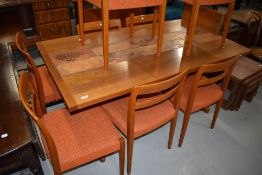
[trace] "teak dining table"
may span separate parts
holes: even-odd
[[[212,63],[240,54],[244,55],[250,53],[249,49],[232,41],[227,40],[224,48],[220,48],[220,42],[221,36],[205,32],[200,32],[195,35],[193,43],[192,54],[189,56],[183,56],[183,47],[186,29],[180,26],[181,20],[175,20],[165,22],[165,27],[163,47],[161,56],[158,58],[156,54],[156,45],[157,39],[151,37],[151,24],[136,26],[134,29],[134,35],[132,39],[129,38],[128,28],[110,31],[109,42],[109,68],[106,72],[103,67],[102,46],[102,41],[101,34],[97,33],[89,33],[85,40],[86,44],[83,46],[79,43],[78,36],[73,36],[37,42],[37,46],[54,80],[64,99],[69,111],[72,112],[129,93],[133,86],[158,81],[169,77],[189,67],[193,70],[203,64]]]

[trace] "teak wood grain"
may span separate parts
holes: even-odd
[[[161,80],[171,76],[189,67],[193,70],[203,64],[212,63],[240,54],[246,54],[250,52],[249,49],[234,42],[227,39],[224,49],[220,47],[220,42],[221,36],[207,33],[199,33],[194,38],[194,46],[192,49],[192,54],[187,57],[182,57],[183,48],[180,48],[165,52],[162,52],[160,59],[154,54],[138,58],[111,64],[106,72],[103,67],[96,68],[64,76],[61,75],[57,69],[57,65],[53,63],[52,58],[56,53],[71,52],[69,51],[80,50],[81,54],[86,54],[86,48],[101,46],[102,44],[101,33],[89,33],[86,41],[87,44],[83,46],[79,45],[78,36],[73,36],[51,40],[38,42],[37,45],[43,58],[45,61],[68,107],[69,111],[74,111],[95,104],[129,93],[132,87],[143,84]],[[128,28],[123,28],[118,31],[111,31],[109,37],[110,46],[114,43],[120,43],[128,40]],[[181,33],[185,33],[185,29],[180,26],[180,20],[166,22],[165,27],[165,34],[172,32],[179,36]],[[136,38],[146,36],[151,33],[151,25],[142,25],[134,27],[134,33],[133,38]],[[184,40],[184,38],[178,37],[178,40]]]

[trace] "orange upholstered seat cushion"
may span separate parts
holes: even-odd
[[[120,136],[118,132],[115,128],[113,124],[107,116],[101,107],[97,107],[72,115],[70,115],[68,111],[64,109],[57,110],[49,113],[45,114],[42,119],[43,123],[50,133],[55,143],[57,150],[61,168],[63,172],[64,171],[71,169],[74,167],[87,163],[103,156],[114,152],[120,150],[120,145],[119,140]]]
[[[45,103],[47,104],[62,99],[62,98],[56,86],[54,81],[49,73],[49,72],[46,66],[42,66],[37,68],[41,78],[43,87],[44,95],[45,99]]]
[[[157,105],[151,107],[136,111],[135,114],[134,135],[135,138],[140,136],[153,130],[159,127],[174,117],[175,111],[175,110],[172,103],[171,102],[167,100]],[[127,135],[127,116],[128,104],[129,98],[121,98],[121,99],[110,102],[102,106],[104,110],[108,113],[111,118],[112,122],[126,135]]]
[[[193,106],[191,112],[195,112],[199,110],[212,104],[217,101],[222,97],[223,93],[220,87],[214,83],[215,84],[207,85],[209,86],[198,87],[197,90],[193,104]],[[191,88],[192,83],[194,76],[190,76],[188,77],[187,77],[183,90],[183,92],[180,103],[180,109],[183,111],[185,111],[187,103],[188,96]]]
[[[231,3],[235,0],[199,0],[200,5],[215,5],[224,4]],[[192,4],[194,3],[194,0],[184,0],[185,3]]]
[[[162,4],[162,0],[109,0],[109,10],[124,9],[138,8],[143,7],[157,6]],[[91,3],[95,5],[100,8],[101,8],[101,0],[87,0]]]

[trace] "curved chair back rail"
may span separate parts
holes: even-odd
[[[35,87],[38,92],[39,99],[40,101],[40,105],[43,112],[44,113],[46,113],[46,109],[44,93],[42,81],[39,73],[35,64],[24,43],[24,41],[21,33],[19,32],[17,32],[16,35],[16,45],[21,54],[25,60],[26,63],[29,70],[30,73],[31,71],[31,75],[34,80],[34,85],[37,87]]]
[[[38,67],[36,66],[33,59],[29,53],[26,47],[24,42],[24,38],[20,32],[17,32],[16,37],[16,45],[21,54],[25,61],[29,70],[31,78],[33,79],[33,82],[36,89],[37,90],[40,101],[41,106],[43,113],[46,113],[46,104],[48,104],[59,100],[63,98],[62,97],[59,92],[53,79],[50,74],[48,69],[46,66],[42,66]]]

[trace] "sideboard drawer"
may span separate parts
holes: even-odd
[[[59,9],[48,10],[42,11],[37,11],[35,14],[36,20],[38,24],[41,24],[51,22],[55,22],[64,20],[68,20],[69,19],[68,12],[68,8],[61,8]]]
[[[68,0],[47,0],[49,1],[45,1],[33,3],[33,7],[35,11],[42,10],[44,10],[56,8],[67,7],[68,5]]]
[[[55,22],[55,23],[42,24],[38,26],[39,33],[41,40],[51,39],[53,38],[62,37],[70,35],[70,23],[67,19],[66,21]]]

